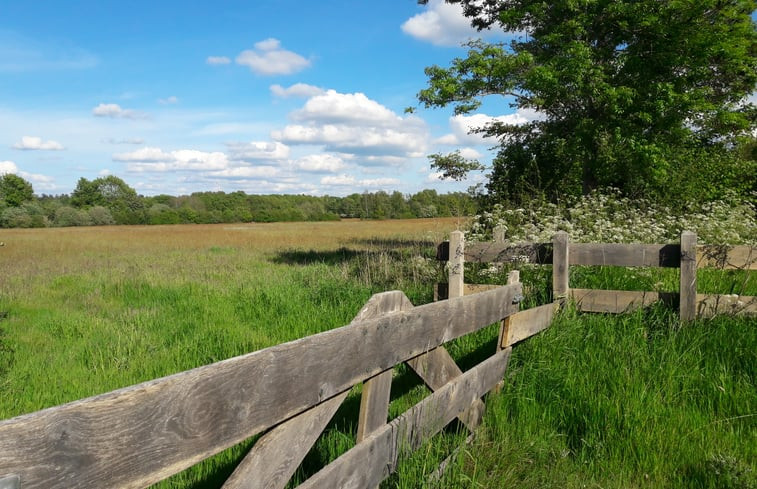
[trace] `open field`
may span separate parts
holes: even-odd
[[[417,305],[431,300],[432,284],[444,276],[433,259],[434,245],[460,224],[456,219],[427,220],[45,229],[0,231],[0,321],[0,420],[198,366],[346,324],[374,292],[399,288]],[[489,397],[484,425],[473,444],[460,452],[442,481],[429,481],[428,475],[465,435],[453,429],[417,452],[381,487],[607,487],[754,488],[757,454],[757,328],[753,319],[719,318],[679,330],[675,313],[657,307],[625,316],[581,315],[572,310],[560,315],[552,328],[515,349],[503,394]],[[353,445],[359,389],[355,389],[299,472],[300,478]],[[158,485],[164,487],[216,488],[245,452],[249,441]],[[605,269],[592,273],[589,269],[576,275],[576,285],[634,288],[672,279],[648,275],[644,268],[624,274]],[[396,369],[389,416],[395,417],[428,391],[405,368]],[[473,364],[478,351],[492,352],[496,329],[489,328],[448,348],[463,369]],[[549,301],[549,267],[522,272],[536,302]],[[755,290],[747,274],[715,274],[707,278],[724,293],[734,287]]]

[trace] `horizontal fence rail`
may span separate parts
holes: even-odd
[[[453,232],[449,242],[441,243],[437,249],[437,260],[449,261],[449,284],[438,284],[436,296],[441,298],[454,295],[450,292],[453,282],[466,295],[486,290],[492,286],[463,283],[464,263],[525,263],[553,265],[553,294],[556,299],[572,298],[581,310],[588,312],[621,313],[660,301],[678,309],[683,320],[726,313],[757,315],[757,297],[722,294],[701,294],[696,291],[696,269],[705,267],[725,269],[757,270],[757,246],[697,245],[695,233],[683,232],[680,243],[662,244],[571,243],[566,232],[557,233],[552,243],[506,243],[501,241],[465,243],[462,232]],[[680,269],[680,289],[674,292],[574,289],[569,287],[569,269],[571,265],[592,266],[663,267]]]
[[[510,353],[510,345],[547,327],[547,315],[536,313],[536,326],[518,310],[523,286],[518,282],[482,293],[414,307],[400,291],[374,295],[350,325],[188,371],[0,422],[0,479],[20,489],[90,487],[143,488],[179,472],[231,446],[265,431],[223,487],[283,487],[354,385],[364,381],[357,445],[308,481],[302,487],[373,487],[394,469],[402,450],[416,447],[456,417],[472,430],[480,420],[482,409],[480,398],[502,380]],[[509,318],[522,317],[510,324],[506,340],[492,357],[463,374],[444,348],[444,343]],[[392,367],[406,361],[434,393],[390,423],[386,422]]]

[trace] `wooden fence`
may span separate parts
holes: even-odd
[[[684,231],[678,244],[625,244],[571,243],[566,232],[558,232],[551,243],[534,243],[508,244],[501,239],[490,242],[465,244],[462,231],[451,232],[450,241],[439,244],[436,259],[449,262],[449,292],[460,290],[465,294],[487,290],[490,286],[464,283],[464,262],[489,263],[503,262],[553,264],[553,296],[556,300],[573,299],[581,310],[592,312],[619,313],[646,306],[660,300],[678,307],[682,321],[724,313],[757,314],[757,297],[728,294],[697,294],[697,269],[703,267],[752,270],[757,269],[757,246],[697,245],[695,233]],[[569,269],[571,265],[639,267],[671,267],[680,269],[680,287],[678,292],[596,290],[569,288]]]
[[[514,283],[480,294],[414,307],[401,291],[374,295],[350,325],[170,376],[0,422],[0,488],[142,488],[166,478],[250,437],[263,433],[226,483],[223,488],[283,488],[355,384],[363,382],[356,445],[303,483],[300,487],[373,488],[395,470],[399,456],[428,439],[457,417],[471,430],[479,423],[482,411],[481,397],[502,381],[513,343],[549,326],[553,309],[517,313],[523,286],[512,277]],[[502,320],[504,336],[494,355],[463,373],[442,345],[447,342]],[[387,422],[387,417],[393,366],[406,362],[434,392],[394,420]]]

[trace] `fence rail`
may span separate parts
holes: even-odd
[[[552,243],[506,243],[501,241],[465,243],[462,232],[452,232],[449,242],[441,243],[437,249],[437,260],[450,262],[449,273],[449,285],[439,284],[438,297],[446,297],[447,290],[455,286],[469,294],[485,290],[490,286],[464,283],[464,263],[528,263],[553,265],[553,294],[555,298],[573,298],[581,310],[589,312],[621,313],[659,301],[678,307],[682,320],[689,320],[699,317],[725,313],[757,314],[757,297],[696,293],[696,269],[706,267],[749,270],[757,270],[757,246],[697,245],[695,233],[682,232],[680,244],[634,244],[570,243],[567,233],[560,232],[556,234]],[[569,269],[571,265],[680,268],[680,286],[677,292],[592,290],[569,288]]]
[[[0,422],[0,483],[19,489],[43,488],[102,487],[142,488],[166,478],[252,436],[263,433],[223,488],[284,487],[355,383],[363,382],[357,445],[304,483],[301,487],[373,487],[394,470],[399,456],[407,449],[413,449],[457,417],[472,430],[479,423],[482,410],[480,398],[502,380],[513,344],[547,327],[552,316],[536,313],[534,322],[517,311],[523,288],[519,281],[487,292],[416,307],[399,291],[374,295],[350,325],[170,376]],[[494,355],[463,374],[444,348],[444,343],[506,319],[507,333]],[[406,361],[434,393],[393,421],[386,423],[392,367]]]

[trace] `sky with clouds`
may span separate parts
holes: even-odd
[[[460,44],[480,34],[470,28],[458,7],[434,0],[422,6],[413,1],[296,1],[290,0],[149,2],[139,1],[20,2],[0,0],[0,173],[16,173],[32,183],[37,194],[71,193],[80,177],[91,179],[110,174],[119,176],[140,193],[180,195],[198,191],[335,195],[381,190],[413,193],[428,187],[441,192],[463,190],[483,179],[479,174],[462,183],[442,181],[429,169],[427,154],[458,149],[466,156],[489,160],[493,143],[468,131],[494,117],[511,122],[526,121],[534,114],[515,113],[506,99],[489,100],[478,114],[454,117],[450,109],[420,110],[405,115],[404,108],[417,105],[416,93],[427,84],[423,68],[432,64],[447,65],[452,58],[466,54]]]

